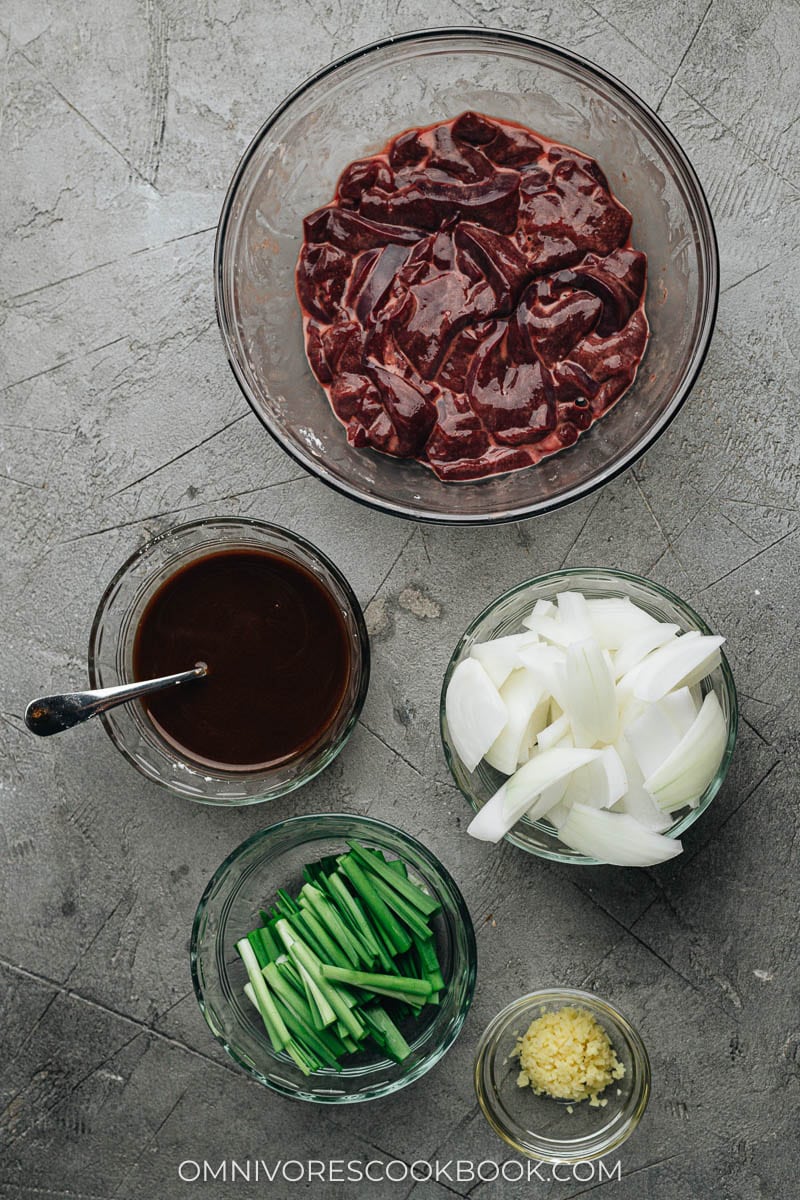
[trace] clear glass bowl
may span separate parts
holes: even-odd
[[[89,674],[91,688],[109,687],[133,681],[133,647],[138,623],[149,600],[165,580],[185,564],[220,549],[255,548],[273,551],[297,562],[313,573],[332,596],[344,620],[351,652],[350,678],[339,710],[319,740],[300,755],[280,765],[260,771],[222,770],[197,763],[160,735],[141,703],[128,703],[101,715],[105,729],[117,749],[144,775],[172,791],[197,801],[222,805],[250,804],[276,798],[308,782],[336,757],[350,737],[366,697],[370,671],[369,641],[360,604],[340,570],[310,543],[285,529],[252,519],[218,517],[175,526],[143,545],[119,568],[100,600],[90,633]]]
[[[227,1053],[259,1082],[294,1099],[332,1104],[357,1103],[394,1093],[421,1077],[441,1059],[458,1036],[471,1003],[476,979],[476,943],[470,915],[455,881],[430,851],[410,835],[383,822],[349,814],[318,814],[298,817],[275,824],[245,841],[221,864],[206,887],[195,916],[190,948],[192,979],[200,1008],[210,1029]],[[434,920],[438,952],[447,986],[440,1005],[423,1011],[424,1015],[402,1026],[413,1053],[400,1065],[378,1054],[361,1054],[339,1073],[328,1067],[307,1078],[285,1054],[274,1053],[259,1017],[242,992],[247,974],[234,947],[237,940],[258,924],[258,909],[271,903],[279,887],[295,895],[303,884],[302,869],[310,861],[345,850],[349,838],[407,861],[412,877],[440,901],[443,910]]]
[[[265,122],[238,165],[223,205],[215,249],[215,288],[218,319],[229,362],[247,400],[277,442],[312,474],[353,499],[393,514],[442,523],[489,523],[517,519],[559,507],[602,486],[645,452],[677,413],[695,381],[710,342],[718,299],[718,256],[712,218],[696,174],[676,140],[652,110],[618,80],[570,51],[518,34],[476,29],[436,29],[400,36],[363,48],[333,63],[300,86]],[[616,194],[634,215],[633,242],[649,256],[647,311],[653,336],[634,385],[620,403],[573,446],[532,468],[480,481],[444,484],[422,465],[351,447],[307,364],[294,277],[305,215],[332,199],[339,174],[350,161],[376,151],[405,128],[451,118],[468,109],[520,122],[596,157]]]
[[[516,1000],[496,1015],[483,1034],[476,1054],[474,1078],[478,1102],[492,1129],[517,1152],[540,1161],[573,1163],[598,1159],[619,1147],[635,1129],[646,1108],[650,1094],[651,1074],[647,1051],[637,1031],[620,1011],[595,995],[575,988],[537,990]],[[519,1061],[514,1052],[518,1039],[539,1016],[567,1005],[588,1010],[605,1030],[620,1062],[626,1067],[623,1078],[612,1082],[599,1098],[607,1100],[605,1107],[591,1107],[588,1101],[572,1104],[534,1093],[530,1087],[518,1087]]]
[[[522,619],[528,615],[538,599],[553,599],[560,591],[571,589],[580,591],[588,597],[626,597],[659,620],[679,625],[684,631],[697,630],[706,635],[712,632],[700,616],[683,600],[654,582],[625,572],[608,569],[579,568],[557,571],[520,584],[494,600],[469,626],[456,646],[445,673],[440,702],[440,730],[446,760],[457,786],[477,813],[507,778],[482,761],[473,773],[467,771],[450,743],[445,710],[445,698],[450,679],[458,663],[467,656],[473,643],[522,631]],[[703,682],[703,691],[714,689],[728,725],[727,743],[717,772],[696,807],[679,810],[666,836],[678,837],[696,821],[717,794],[726,776],[734,750],[738,725],[738,701],[732,673],[723,652],[721,664]],[[598,861],[568,847],[560,840],[556,830],[546,818],[532,822],[524,817],[504,838],[515,846],[544,858],[580,865],[599,865]]]

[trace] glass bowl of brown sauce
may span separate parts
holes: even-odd
[[[145,776],[177,793],[207,804],[250,804],[281,796],[313,778],[338,755],[354,728],[366,696],[370,667],[368,636],[359,602],[340,570],[313,545],[285,529],[253,519],[220,517],[175,526],[146,543],[121,566],[101,598],[90,634],[89,669],[91,687],[100,688],[170,674],[202,662],[209,668],[206,677],[111,710],[101,718],[114,745]]]

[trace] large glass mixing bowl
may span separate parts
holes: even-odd
[[[653,111],[620,81],[570,51],[523,35],[480,29],[435,29],[381,41],[338,60],[301,85],[265,122],[238,165],[223,206],[215,250],[215,287],[219,322],[231,367],[249,403],[278,443],[309,471],[350,498],[401,516],[444,523],[475,524],[513,520],[560,507],[602,486],[642,455],[676,415],[696,379],[711,338],[718,298],[718,257],[712,218],[696,174],[674,137]],[[350,161],[377,151],[403,129],[451,118],[469,109],[521,123],[597,158],[619,200],[634,214],[633,243],[648,255],[647,311],[652,337],[635,383],[620,402],[571,447],[531,468],[470,483],[443,483],[422,465],[350,446],[306,360],[294,275],[305,215],[332,199],[339,174]]]

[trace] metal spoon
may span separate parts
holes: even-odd
[[[27,706],[24,717],[25,723],[32,732],[40,736],[49,736],[65,730],[111,708],[171,686],[177,685],[206,676],[208,672],[207,664],[200,662],[191,670],[150,680],[95,690],[82,691],[38,698]]]

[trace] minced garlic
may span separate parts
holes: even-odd
[[[521,1070],[517,1080],[518,1087],[530,1086],[536,1094],[546,1093],[553,1098],[578,1102],[588,1099],[591,1107],[604,1107],[608,1102],[599,1095],[613,1080],[622,1078],[625,1073],[625,1065],[619,1062],[606,1032],[589,1011],[567,1005],[556,1011],[546,1012],[531,1024],[525,1034],[518,1040],[515,1052],[519,1056]]]

